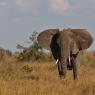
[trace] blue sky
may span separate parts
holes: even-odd
[[[19,44],[17,43],[26,45],[27,43],[25,42],[29,41],[29,37],[33,31],[41,32],[42,31],[45,29],[52,28],[58,28],[62,29],[67,28],[87,28],[90,33],[92,34],[93,38],[95,38],[95,0],[0,0],[0,47],[1,47],[15,51],[16,49],[16,45]],[[95,47],[95,41],[91,47],[91,49],[94,49]]]

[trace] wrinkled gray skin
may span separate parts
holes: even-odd
[[[46,30],[42,32],[39,34],[37,39],[38,41],[38,43],[41,47],[51,50],[53,55],[56,60],[58,59],[57,66],[58,64],[58,69],[60,77],[65,77],[66,75],[66,73],[67,69],[72,70],[73,70],[73,73],[74,79],[77,79],[77,72],[76,59],[79,52],[79,51],[89,48],[93,41],[93,39],[89,33],[88,33],[86,29],[64,29],[63,31],[59,31],[59,29],[49,29],[47,30]]]

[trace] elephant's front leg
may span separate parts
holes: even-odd
[[[73,70],[73,74],[74,80],[78,79],[77,74],[77,67],[76,60],[73,56],[71,59],[71,62]]]

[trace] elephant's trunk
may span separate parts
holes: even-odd
[[[69,42],[67,37],[65,35],[64,39],[63,37],[59,37],[61,38],[60,41],[60,54],[58,66],[60,76],[61,75],[66,76],[67,66],[67,59],[69,55]]]

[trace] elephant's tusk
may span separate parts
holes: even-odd
[[[55,63],[56,64],[57,64],[59,60],[57,59]]]

